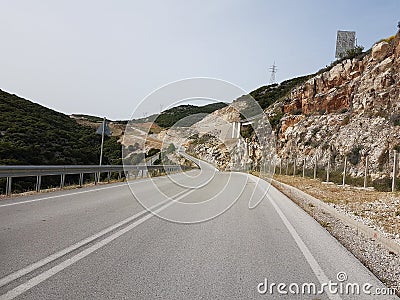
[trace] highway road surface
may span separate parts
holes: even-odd
[[[120,183],[13,198],[0,201],[0,299],[233,299],[397,299],[396,296],[367,295],[366,292],[374,293],[385,286],[315,221],[272,186],[264,196],[269,185],[248,174],[219,172],[207,163],[199,161],[201,169],[167,176],[137,180],[129,183]],[[351,292],[347,284],[360,285],[360,295]],[[350,294],[335,291],[335,287],[346,287]],[[320,295],[321,286],[325,292]]]

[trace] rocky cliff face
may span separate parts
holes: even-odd
[[[340,163],[345,156],[352,156],[350,171],[352,175],[360,175],[363,169],[365,156],[369,156],[370,170],[376,178],[387,175],[389,152],[394,149],[400,150],[400,34],[398,33],[393,39],[375,44],[370,52],[360,58],[348,59],[337,64],[330,69],[315,76],[293,90],[283,104],[284,115],[279,133],[279,156],[285,158],[292,158],[296,157],[300,160],[306,157],[317,157],[322,165],[326,164],[329,158],[334,163]]]
[[[400,47],[399,43],[400,37],[398,34],[390,43],[384,41],[374,45],[370,54],[365,55],[362,59],[348,59],[337,64],[327,71],[312,78],[302,85],[293,90],[287,103],[284,107],[284,113],[292,113],[299,110],[304,114],[310,114],[318,112],[325,113],[333,113],[344,109],[348,109],[354,112],[361,113],[367,111],[374,112],[378,112],[382,110],[395,110],[399,108],[399,78],[400,61],[399,59]]]
[[[400,32],[389,40],[376,43],[372,49],[355,58],[337,62],[296,87],[285,97],[278,99],[264,111],[270,119],[280,120],[275,132],[277,139],[277,154],[281,159],[296,161],[299,167],[306,158],[306,167],[311,169],[316,159],[321,169],[326,167],[329,161],[331,168],[341,169],[345,156],[349,163],[349,176],[363,176],[365,162],[367,155],[369,162],[369,173],[373,179],[388,177],[390,173],[393,150],[400,150]],[[240,141],[229,138],[232,122],[237,122],[240,117],[234,107],[229,106],[216,111],[191,127],[199,134],[199,138],[186,143],[190,150],[201,158],[211,161],[223,169],[232,169],[232,161],[235,156],[244,164],[255,166],[261,160],[260,153],[265,145],[252,136],[241,136]],[[246,150],[244,155],[239,154],[240,147]],[[265,87],[272,91],[274,87]]]

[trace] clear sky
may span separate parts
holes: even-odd
[[[248,92],[268,83],[270,76],[268,69],[275,61],[278,67],[276,78],[278,82],[297,76],[312,73],[334,61],[336,30],[353,30],[357,32],[358,43],[368,49],[376,40],[395,34],[400,16],[400,0],[306,0],[302,1],[292,0],[176,0],[142,1],[92,0],[88,1],[20,0],[1,0],[0,5],[0,88],[51,108],[68,114],[81,113],[103,116],[113,119],[129,119],[136,105],[148,94],[169,82],[191,77],[212,77],[232,82]],[[159,111],[159,105],[146,108],[149,113]]]

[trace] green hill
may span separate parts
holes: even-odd
[[[159,126],[163,128],[169,128],[179,121],[179,126],[183,127],[190,126],[204,118],[206,115],[211,113],[228,105],[222,102],[218,102],[202,106],[186,105],[182,105],[175,107],[169,109],[164,111],[160,114],[155,114],[148,117],[135,120],[132,120],[132,122],[153,122]],[[192,116],[192,117],[185,120],[187,116]]]
[[[289,94],[292,89],[310,79],[314,75],[308,75],[302,76],[284,81],[279,84],[274,84],[266,86],[263,86],[251,92],[250,91],[250,95],[258,102],[262,109],[265,109],[277,101],[285,97]]]
[[[98,164],[99,159],[101,138],[92,128],[80,125],[68,116],[44,107],[40,105],[0,90],[0,165],[21,165],[25,164],[32,165],[93,164]],[[117,164],[121,163],[121,146],[114,137],[108,138],[108,136],[105,140],[103,164]]]

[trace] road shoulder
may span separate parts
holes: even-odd
[[[355,221],[351,222],[347,216],[341,215],[338,211],[334,212],[326,204],[298,189],[291,186],[274,180],[273,185],[310,215],[324,227],[333,236],[382,281],[386,286],[396,289],[399,296],[400,291],[400,256],[398,251],[400,248],[398,244],[380,235],[372,229]]]

